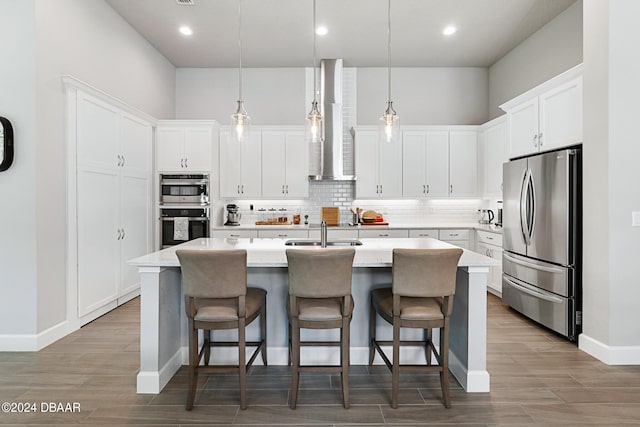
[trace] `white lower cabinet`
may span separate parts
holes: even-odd
[[[469,229],[440,229],[439,232],[439,239],[443,241],[465,249],[470,249],[469,240]]]
[[[437,229],[410,229],[409,232],[409,237],[412,238],[430,238],[439,239],[439,230]]]
[[[258,238],[258,230],[251,230],[241,229],[237,230],[225,229],[217,229],[215,230],[211,230],[210,234],[212,238]]]
[[[69,90],[69,110],[70,121],[74,122],[69,131],[76,142],[72,149],[76,149],[75,187],[71,190],[75,196],[75,206],[70,204],[70,211],[75,211],[76,224],[75,228],[77,247],[77,317],[84,324],[137,294],[140,284],[137,268],[128,265],[127,261],[151,252],[152,130],[150,122],[132,114],[107,101],[79,90]]]
[[[409,233],[407,229],[365,229],[363,228],[359,230],[359,238],[409,238]],[[377,227],[375,226],[368,226],[371,227]]]
[[[492,258],[499,262],[499,266],[491,267],[488,277],[487,282],[488,289],[494,293],[501,295],[502,285],[502,255],[503,251],[502,246],[502,235],[478,230],[477,235],[476,252]]]
[[[263,238],[309,238],[309,233],[307,229],[300,230],[298,229],[268,229],[264,230],[260,229],[262,230],[258,230],[258,237]]]

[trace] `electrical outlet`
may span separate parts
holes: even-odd
[[[640,227],[640,211],[632,211],[632,226],[636,227]]]

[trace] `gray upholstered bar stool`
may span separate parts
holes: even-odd
[[[292,370],[290,405],[292,409],[296,409],[300,373],[305,371],[326,372],[340,372],[341,376],[344,408],[349,408],[349,363],[350,323],[354,306],[351,293],[352,269],[355,249],[287,250],[289,286],[289,298],[287,302],[287,309],[289,321],[289,347]],[[329,365],[300,366],[300,349],[301,345],[313,345],[317,346],[340,345],[340,366]],[[341,337],[339,342],[316,341],[310,342],[300,342],[300,328],[317,329],[341,328]]]
[[[266,343],[266,291],[256,288],[247,288],[247,250],[176,250],[181,265],[186,311],[188,317],[189,343],[188,390],[186,409],[191,410],[194,403],[198,373],[237,372],[239,376],[240,408],[246,409],[246,372],[260,352],[265,365],[267,364]],[[239,365],[225,365],[209,366],[210,348],[216,346],[238,346]],[[238,329],[238,341],[228,342],[212,342],[211,331],[223,329]],[[261,341],[245,342],[245,327],[260,315]],[[201,328],[205,334],[202,349],[198,351],[198,332]],[[255,350],[247,363],[246,358],[246,346],[256,346]],[[200,361],[204,358],[204,365],[200,366]]]
[[[376,349],[392,372],[392,392],[391,407],[397,408],[400,371],[415,370],[439,371],[444,405],[450,408],[448,359],[449,345],[449,332],[450,316],[452,312],[456,281],[457,265],[463,250],[458,248],[449,249],[393,249],[392,288],[373,289],[370,294],[371,298],[370,317],[370,351],[369,364],[372,365]],[[402,345],[425,346],[427,365],[400,365],[399,350]],[[393,341],[377,341],[376,336],[376,313],[393,325]],[[425,329],[425,337],[424,341],[400,341],[400,331],[401,327]],[[431,339],[433,328],[440,328],[440,347],[438,352]],[[393,345],[393,355],[391,363],[380,345]],[[435,355],[438,365],[431,364],[431,351]]]

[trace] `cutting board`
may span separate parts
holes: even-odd
[[[328,226],[336,226],[340,225],[340,213],[339,208],[335,207],[321,207],[321,218],[324,218]]]
[[[384,221],[380,222],[363,222],[362,225],[365,226],[377,226],[375,225],[382,226],[380,225],[388,226],[389,224],[388,222]]]

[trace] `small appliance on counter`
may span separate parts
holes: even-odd
[[[497,211],[497,218],[495,224],[496,226],[501,227],[502,227],[503,219],[503,210],[502,208],[498,208]],[[502,201],[498,201],[498,203],[502,204]]]
[[[493,211],[489,209],[480,209],[478,210],[479,216],[479,221],[478,219],[479,224],[491,224],[495,216]]]
[[[241,224],[240,225],[241,214],[238,212],[239,208],[237,205],[233,204],[227,204],[226,208],[227,210],[227,221],[223,224],[226,226],[240,226]]]

